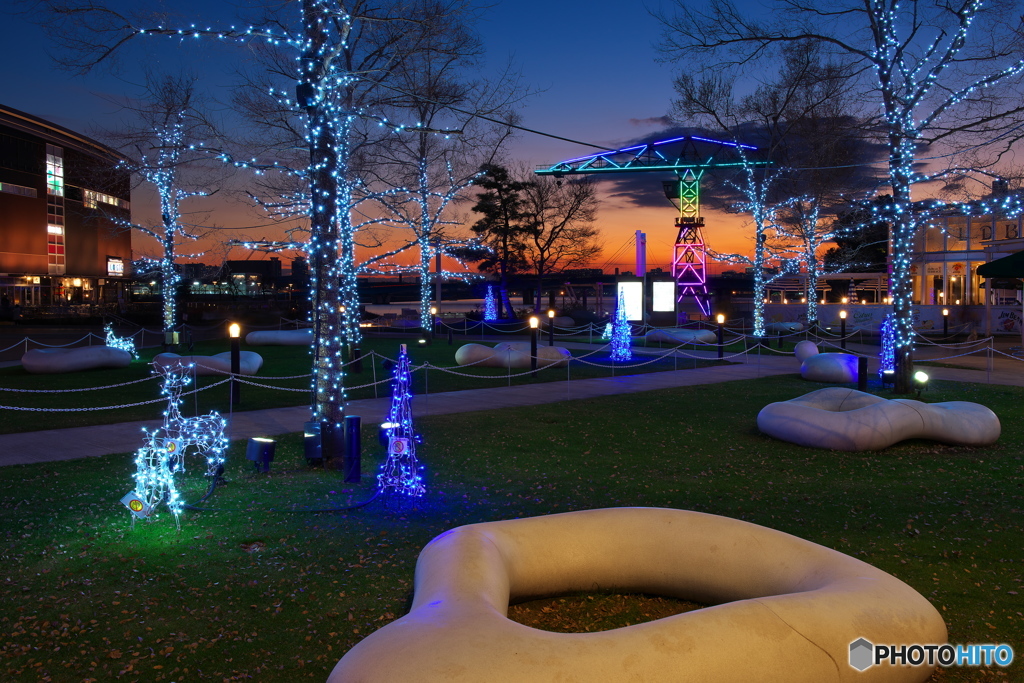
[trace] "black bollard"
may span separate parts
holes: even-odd
[[[359,483],[361,479],[361,416],[349,415],[344,418],[345,438],[344,482],[349,483]]]
[[[868,361],[867,357],[862,356],[858,358],[858,375],[857,373],[858,391],[867,392],[867,380],[868,372],[867,367]]]

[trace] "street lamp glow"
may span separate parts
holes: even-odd
[[[847,318],[847,313],[844,309],[839,312],[839,317],[844,320]]]
[[[716,317],[717,323],[721,325],[722,324],[724,324],[725,320],[725,316],[722,314],[718,314]]]
[[[553,319],[555,316],[555,311],[552,309],[548,309],[547,314],[549,319]]]
[[[240,325],[237,323],[231,323],[229,326],[229,338],[236,339],[240,337]]]
[[[536,316],[531,316],[529,319],[529,325],[531,329],[536,329],[539,325],[539,318]]]

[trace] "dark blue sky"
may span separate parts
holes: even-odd
[[[487,49],[487,68],[498,69],[511,59],[519,65],[526,84],[541,91],[527,101],[521,112],[523,126],[612,148],[663,128],[670,101],[673,67],[657,63],[653,45],[659,35],[659,24],[649,13],[644,2],[633,0],[500,0],[484,11],[478,27]],[[178,71],[184,65],[200,72],[206,86],[226,99],[239,49],[205,40],[191,40],[181,47],[160,39],[135,41],[119,77],[98,71],[78,77],[60,70],[47,54],[56,48],[43,31],[25,16],[8,16],[0,26],[0,42],[5,72],[0,102],[87,134],[117,123],[116,107],[103,98],[134,93],[144,63],[158,71]],[[668,257],[674,214],[670,206],[657,210],[639,208],[622,199],[608,199],[599,214],[608,252],[614,252],[633,230],[643,229],[651,233],[648,239],[651,250],[664,251],[663,256],[652,255],[651,266]],[[588,153],[588,148],[524,133],[510,146],[511,156],[533,166]],[[203,25],[231,24],[234,4],[183,0],[173,5],[182,17],[192,17]],[[110,0],[113,7],[132,7],[126,0]],[[661,194],[660,182],[652,179],[651,193]]]

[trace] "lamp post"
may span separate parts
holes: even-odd
[[[231,345],[230,354],[231,371],[232,375],[230,387],[230,404],[234,406],[238,405],[240,401],[240,384],[237,380],[237,377],[240,373],[240,326],[237,322],[229,324],[229,336]]]
[[[844,310],[840,310],[839,314],[841,323],[841,348],[846,351],[846,326],[847,312]]]
[[[531,376],[536,378],[538,343],[538,333],[539,319],[536,315],[529,318],[529,325],[531,329]]]
[[[943,337],[948,337],[948,318],[949,312],[948,308],[942,308],[943,326]]]
[[[717,331],[718,359],[724,359],[724,326],[725,316],[722,314],[718,314],[716,318],[717,322]]]
[[[430,307],[431,323],[431,327],[430,334],[432,339],[434,338],[437,327],[437,323],[436,316],[438,309],[434,306]]]
[[[547,311],[548,321],[548,328],[549,346],[553,347],[554,343],[554,324],[553,320],[555,316],[555,312],[552,308]]]

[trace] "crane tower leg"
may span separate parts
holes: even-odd
[[[672,274],[676,283],[677,303],[683,303],[689,296],[695,300],[703,315],[710,315],[710,300],[706,285],[706,256],[703,232],[704,219],[699,214],[699,190],[701,173],[694,173],[692,169],[687,169],[679,175],[679,191],[680,215],[676,222],[678,233],[673,253]]]

